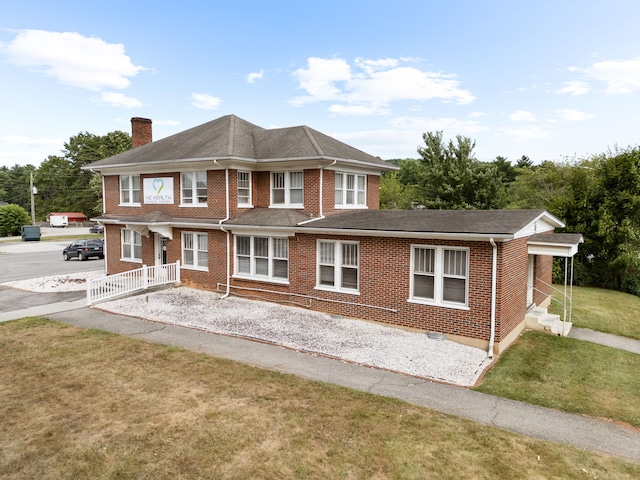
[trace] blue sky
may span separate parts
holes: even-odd
[[[500,155],[515,161],[525,154],[535,162],[580,158],[616,147],[638,146],[640,98],[640,2],[612,0],[462,1],[351,0],[299,1],[94,1],[0,1],[0,165],[38,164],[49,155],[58,155],[70,137],[84,131],[100,135],[116,130],[130,131],[130,117],[151,117],[156,140],[230,113],[265,128],[306,125],[384,159],[416,157],[424,132],[442,130],[446,139],[459,134],[476,139],[476,158],[487,162]]]

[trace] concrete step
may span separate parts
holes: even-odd
[[[543,331],[557,335],[567,336],[572,326],[571,322],[563,322],[558,314],[549,314],[546,308],[539,307],[535,307],[526,313],[526,327],[538,331]]]

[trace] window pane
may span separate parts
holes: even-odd
[[[320,284],[328,286],[334,286],[334,267],[330,266],[320,265]]]
[[[140,203],[141,195],[141,193],[139,189],[137,190],[133,190],[132,193],[132,202],[135,203]]]
[[[435,250],[427,248],[414,248],[414,272],[419,273],[427,273],[434,274],[435,254]]]
[[[269,257],[269,239],[265,237],[254,237],[254,255],[257,257]]]
[[[240,273],[244,273],[249,274],[250,272],[250,258],[248,257],[238,257],[238,272]]]
[[[466,282],[464,279],[452,278],[443,278],[443,300],[451,302],[462,303],[462,304],[466,303],[465,296],[465,286]]]
[[[185,248],[184,255],[184,264],[187,265],[193,265],[193,250],[186,250]]]
[[[290,187],[293,188],[303,188],[303,172],[291,172],[290,175]]]
[[[208,252],[208,244],[207,239],[208,241],[208,236],[205,234],[198,234],[198,250],[206,252],[207,250]]]
[[[444,274],[447,275],[466,276],[467,268],[467,261],[466,259],[467,255],[467,251],[453,250],[444,250]]]
[[[365,193],[364,191],[359,191],[357,194],[357,204],[360,205],[364,205],[366,204]]]
[[[285,191],[282,189],[274,189],[273,192],[273,204],[284,204],[285,202]]]
[[[256,272],[255,270],[256,275],[262,275],[267,276],[268,274],[268,259],[266,258],[256,258],[255,260]]]
[[[336,190],[338,189],[342,189],[343,187],[343,174],[341,173],[336,173],[335,178],[335,186]]]
[[[131,245],[127,243],[123,243],[122,248],[123,246],[123,258],[131,258]]]
[[[359,271],[355,268],[350,268],[342,267],[342,288],[349,289],[358,289],[358,284],[357,280],[358,278],[357,272]]]
[[[362,175],[358,175],[357,180],[358,185],[358,190],[360,190],[364,191],[365,189],[365,179],[366,177]]]
[[[421,298],[434,299],[434,276],[414,275],[414,285],[413,296]]]
[[[275,189],[283,189],[285,186],[285,174],[283,173],[273,173],[272,176],[272,187]]]
[[[355,176],[350,174],[349,174],[345,177],[347,177],[347,183],[346,188],[349,190],[353,190],[355,185]]]
[[[328,243],[320,242],[319,247],[320,245],[320,263],[325,264],[329,264],[333,265],[335,262],[335,249],[333,243]]]
[[[280,278],[288,278],[288,260],[283,260],[275,259],[273,262],[273,277]]]
[[[245,236],[238,236],[236,241],[237,241],[237,250],[238,255],[250,255],[250,245],[251,237]]]
[[[353,205],[354,203],[354,192],[351,190],[347,190],[346,195],[346,200],[345,204],[349,205]]]
[[[295,189],[290,191],[290,203],[293,204],[302,204],[303,202],[303,191],[300,189]]]
[[[335,193],[335,204],[338,205],[342,205],[343,203],[343,194],[342,190],[336,190]]]
[[[198,200],[198,203],[207,203],[207,185],[206,172],[198,172],[194,175],[196,175],[196,192]]]
[[[288,239],[274,238],[273,241],[273,255],[275,258],[288,259]]]
[[[208,252],[204,251],[198,251],[197,255],[198,261],[198,266],[203,267],[208,267]]]
[[[358,266],[358,244],[342,244],[342,264],[346,266]]]
[[[142,257],[142,249],[141,245],[134,245],[134,254],[133,258],[137,259],[141,259]]]

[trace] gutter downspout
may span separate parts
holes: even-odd
[[[219,225],[222,231],[226,233],[226,290],[225,294],[220,298],[222,299],[227,298],[230,294],[230,232],[221,225],[225,222],[229,220],[230,216],[229,184],[229,171],[228,167],[225,167],[225,186],[226,208],[226,214],[225,218],[219,221]],[[215,158],[213,163],[221,168],[221,166]]]
[[[492,282],[491,305],[491,327],[488,354],[488,358],[493,358],[493,354],[495,338],[496,302],[496,297],[497,267],[497,246],[492,236],[489,241],[493,248],[492,269]]]
[[[303,221],[296,225],[304,225],[304,224],[323,219],[326,217],[323,214],[323,173],[326,168],[335,165],[337,162],[337,160],[333,160],[331,164],[326,167],[321,167],[320,169],[319,190],[320,188],[319,195],[319,217]]]

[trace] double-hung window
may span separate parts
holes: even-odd
[[[317,289],[344,291],[350,293],[357,293],[359,289],[359,244],[355,242],[319,240],[317,246]]]
[[[424,246],[414,245],[412,249],[412,270],[410,300],[417,302],[451,306],[467,306],[468,286],[468,263],[469,253],[468,249]]]
[[[335,177],[335,208],[361,208],[366,207],[366,175],[336,172]]]
[[[140,175],[120,175],[120,205],[132,205],[139,206],[141,201]]]
[[[247,235],[237,235],[235,238],[235,275],[239,277],[277,281],[288,281],[288,266],[289,262],[288,243],[288,238],[284,237],[274,237]]]
[[[122,260],[137,262],[142,262],[142,238],[140,233],[126,229],[121,229],[121,248]]]
[[[206,171],[199,171],[197,172],[185,172],[181,173],[181,205],[185,205],[194,206],[198,205],[205,206],[207,203],[207,175]]]
[[[293,207],[302,208],[304,203],[304,172],[300,171],[294,172],[272,172],[271,177],[271,206]]]
[[[190,268],[202,270],[208,270],[208,233],[188,232],[182,232],[182,265],[186,268]]]
[[[238,207],[252,207],[251,188],[251,172],[245,171],[238,171],[237,176],[237,191]]]

